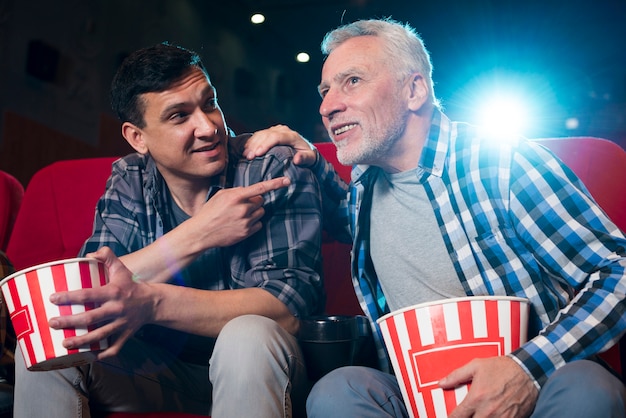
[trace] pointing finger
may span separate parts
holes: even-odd
[[[287,186],[291,184],[289,177],[280,177],[260,182],[243,188],[242,189],[242,194],[244,198],[248,198],[261,195],[271,191],[279,189]]]

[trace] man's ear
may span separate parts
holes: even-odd
[[[145,143],[143,135],[143,131],[135,125],[129,122],[124,122],[121,129],[122,131],[122,135],[131,146],[133,148],[138,152],[142,154],[148,154],[148,148]]]
[[[408,84],[409,90],[408,105],[410,110],[417,111],[421,109],[424,104],[428,101],[429,93],[428,87],[424,78],[421,74],[417,73],[413,73],[410,79]]]

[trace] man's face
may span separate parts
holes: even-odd
[[[217,103],[216,92],[200,69],[194,68],[190,73],[164,91],[141,94],[144,105],[144,128],[136,128],[136,136],[132,142],[125,133],[126,137],[136,150],[143,153],[149,152],[157,164],[159,170],[170,186],[187,182],[205,184],[209,178],[221,174],[226,167],[227,153],[227,137],[223,114]]]
[[[319,88],[322,99],[320,114],[330,137],[337,147],[337,155],[340,162],[346,165],[362,164],[377,165],[383,167],[392,147],[401,137],[404,131],[409,112],[402,82],[390,66],[379,38],[371,36],[361,36],[347,40],[339,46],[327,57],[322,70],[322,78]]]

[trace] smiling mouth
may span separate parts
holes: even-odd
[[[193,151],[194,152],[204,152],[211,151],[215,149],[216,149],[219,144],[220,143],[215,143],[215,144],[203,147],[200,148]]]
[[[358,125],[356,124],[350,124],[339,128],[333,131],[333,134],[336,136],[346,132],[356,127]]]

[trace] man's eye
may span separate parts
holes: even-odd
[[[218,106],[217,98],[212,98],[208,100],[207,101],[205,104],[205,110],[215,110]]]
[[[360,78],[358,77],[350,77],[349,82],[349,84],[355,84],[359,82],[360,80]]]
[[[177,112],[170,115],[169,120],[176,122],[179,122],[185,119],[188,115],[187,113],[183,112]]]

